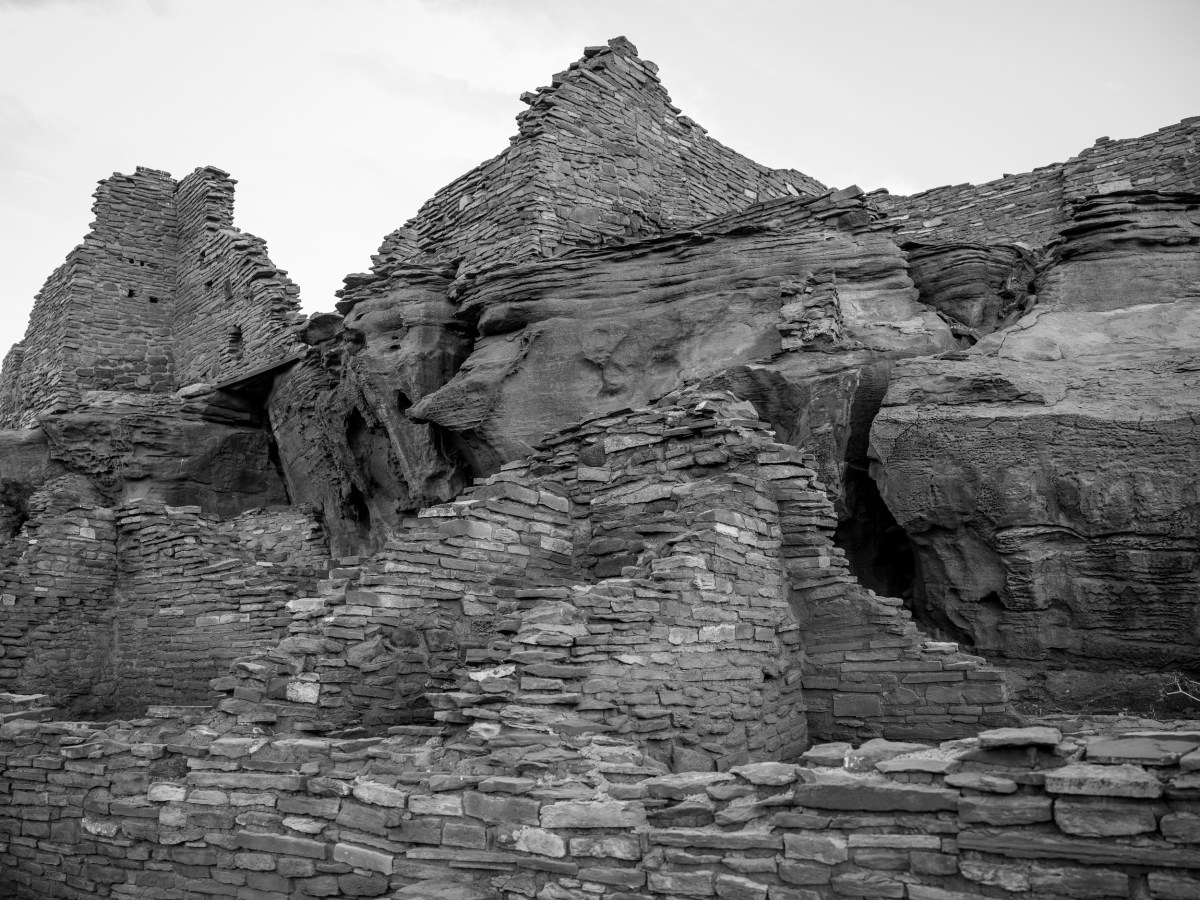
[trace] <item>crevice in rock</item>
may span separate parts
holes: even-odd
[[[851,573],[866,587],[881,595],[903,598],[909,606],[915,607],[914,596],[917,587],[915,555],[908,537],[888,509],[875,483],[862,462],[850,461],[847,466],[843,488],[846,517],[840,521],[834,536],[835,545],[845,551]]]

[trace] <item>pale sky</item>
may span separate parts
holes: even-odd
[[[0,356],[22,336],[35,293],[87,231],[96,180],[143,165],[182,177],[200,165],[217,165],[237,177],[236,225],[267,240],[272,259],[298,282],[306,311],[330,310],[344,274],[366,270],[383,236],[409,218],[439,187],[508,146],[523,92],[546,84],[589,46],[623,33],[656,64],[674,103],[726,145],[768,166],[797,168],[828,184],[909,193],[944,184],[983,181],[1069,158],[1101,137],[1132,138],[1200,113],[1200,3],[1195,0],[1008,0],[1004,2],[843,0],[202,0],[0,0]]]

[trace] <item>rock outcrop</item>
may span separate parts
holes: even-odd
[[[1098,693],[1113,685],[1093,672],[1190,669],[1200,664],[1199,548],[1195,540],[1200,526],[1200,451],[1195,432],[1200,405],[1200,294],[1200,196],[1174,193],[1119,192],[1078,201],[1039,278],[1038,305],[1009,329],[989,335],[968,351],[898,365],[872,434],[875,472],[890,508],[917,548],[923,582],[920,595],[926,617],[985,656],[1030,670],[1083,669]]]

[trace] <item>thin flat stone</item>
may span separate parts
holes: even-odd
[[[886,774],[895,773],[919,772],[945,775],[956,772],[962,765],[961,761],[953,755],[953,751],[948,751],[939,748],[900,756],[878,762],[875,769]]]
[[[1120,763],[1127,762],[1153,766],[1167,766],[1179,762],[1182,756],[1195,750],[1200,745],[1200,741],[1185,738],[1137,737],[1124,736],[1093,741],[1086,745],[1086,756],[1089,761],[1101,763]]]
[[[795,765],[776,762],[762,762],[733,767],[730,771],[754,785],[773,786],[783,786],[795,782],[800,776],[800,768]]]
[[[867,741],[858,748],[848,752],[845,757],[845,766],[847,770],[857,772],[868,772],[874,770],[878,763],[900,756],[931,749],[927,744],[891,741],[877,738]]]
[[[801,758],[811,765],[836,768],[840,768],[844,765],[846,754],[853,749],[849,742],[830,742],[816,745],[801,755]]]
[[[1029,726],[1027,727],[994,729],[980,733],[978,737],[980,748],[987,749],[1028,746],[1032,745],[1054,747],[1062,741],[1062,735],[1059,729],[1046,726]]]
[[[956,772],[946,776],[945,782],[947,786],[989,793],[1008,794],[1015,793],[1017,789],[1016,783],[1007,778],[975,772]]]
[[[1097,796],[1146,798],[1157,798],[1163,793],[1163,784],[1153,775],[1135,765],[1110,765],[1076,764],[1045,772],[1045,788],[1049,793]]]

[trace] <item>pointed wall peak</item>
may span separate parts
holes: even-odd
[[[375,273],[381,276],[395,264],[454,265],[462,276],[521,259],[554,256],[574,247],[593,246],[672,231],[775,197],[822,194],[824,185],[800,172],[765,168],[708,137],[704,130],[674,106],[658,76],[658,66],[637,56],[637,48],[624,36],[585,49],[582,57],[552,78],[551,84],[520,96],[529,107],[517,116],[519,131],[505,151],[443,188],[404,227],[387,238],[375,258]]]

